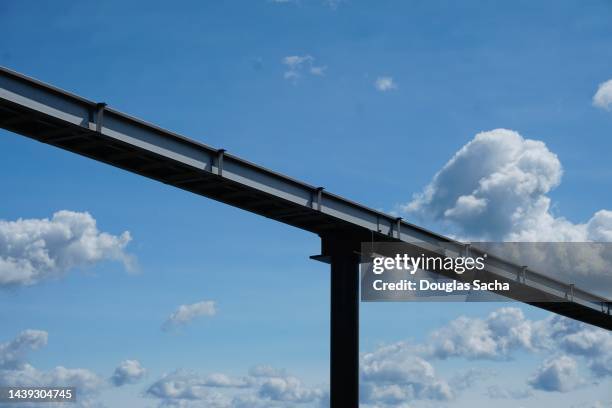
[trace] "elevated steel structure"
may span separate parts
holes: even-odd
[[[360,250],[360,242],[379,241],[402,241],[434,246],[442,242],[462,248],[464,244],[333,194],[320,187],[307,184],[249,162],[220,149],[216,149],[112,109],[104,103],[96,103],[0,66],[0,127],[10,131],[221,202],[320,235],[322,243],[322,255],[316,258],[331,263],[331,404],[333,408],[358,407],[358,368],[359,258],[354,254]],[[609,300],[519,266],[508,263],[505,267],[509,276],[521,273],[524,285],[548,298],[560,301],[530,303],[541,308],[612,331]],[[572,300],[567,302],[562,294],[572,290]]]

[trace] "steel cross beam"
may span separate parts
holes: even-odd
[[[104,103],[96,103],[0,66],[0,127],[10,131],[111,165],[269,218],[320,235],[322,242],[322,255],[316,258],[331,262],[331,326],[331,399],[333,408],[358,406],[358,260],[354,255],[359,242],[388,241],[420,243],[428,247],[444,243],[462,251],[464,244],[333,194],[320,187],[310,185],[251,163],[228,153],[163,129],[110,108]],[[503,269],[509,275],[523,274],[525,286],[547,298],[560,301],[530,304],[568,317],[611,330],[610,300],[515,264],[505,263]],[[571,301],[565,301],[564,296],[570,287],[574,296]]]

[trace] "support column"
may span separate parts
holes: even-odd
[[[360,259],[358,254],[359,244],[349,242],[338,237],[325,240],[324,245],[331,264],[331,308],[330,331],[331,335],[330,354],[330,408],[358,408],[359,404],[359,266]]]

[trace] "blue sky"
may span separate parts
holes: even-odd
[[[404,207],[429,184],[455,153],[486,131],[498,147],[514,139],[519,153],[532,151],[527,138],[545,143],[534,171],[523,169],[527,178],[548,171],[550,185],[539,186],[527,196],[503,195],[536,219],[551,215],[550,230],[581,233],[591,225],[612,225],[603,209],[612,208],[612,168],[610,164],[612,114],[605,104],[592,104],[599,85],[612,78],[612,4],[606,1],[479,2],[425,1],[250,1],[216,2],[129,2],[5,1],[0,4],[0,64],[113,107],[267,167],[384,211],[402,211],[405,218],[441,232],[467,232],[472,221],[487,226],[482,217],[447,220],[430,210],[431,199],[412,212]],[[0,220],[49,219],[59,210],[90,213],[100,230],[116,236],[128,230],[133,240],[121,251],[136,259],[131,271],[110,256],[65,270],[62,277],[0,290],[0,344],[10,342],[27,328],[48,332],[48,344],[18,362],[48,373],[58,366],[88,369],[103,379],[111,376],[121,361],[138,360],[147,373],[122,387],[92,386],[92,399],[108,406],[151,407],[175,401],[147,391],[166,374],[184,368],[202,377],[214,372],[241,379],[254,366],[267,365],[290,373],[256,377],[259,398],[271,406],[310,406],[319,402],[328,378],[329,273],[327,266],[307,259],[320,250],[315,236],[3,131],[0,135]],[[438,357],[430,350],[420,355],[453,390],[452,399],[425,393],[397,401],[374,401],[371,406],[526,406],[610,406],[612,373],[593,377],[588,365],[600,357],[568,351],[566,341],[541,350],[523,345],[491,355]],[[381,359],[381,345],[407,341],[416,345],[435,344],[432,335],[463,315],[476,327],[501,307],[519,308],[529,330],[551,323],[549,314],[519,304],[362,304],[361,350]],[[552,358],[557,367],[567,362],[559,357],[568,355],[579,365],[562,379],[584,379],[576,389],[549,391],[527,383]],[[161,331],[162,324],[179,306],[214,300],[217,311],[173,330]],[[290,374],[300,379],[304,403],[266,391],[258,381],[288,380]],[[520,399],[490,399],[485,391],[492,385],[531,393]],[[470,368],[482,371],[473,385],[462,391],[450,381]],[[612,354],[612,340],[582,327],[572,334],[599,339],[604,357]],[[544,213],[535,213],[534,197],[551,199]],[[506,234],[526,234],[530,231],[515,223]],[[243,388],[209,387],[233,395]],[[504,156],[502,163],[520,166],[521,160]],[[492,201],[486,192],[478,191],[473,198]],[[518,137],[494,130],[511,129]],[[379,79],[389,88],[376,87]]]

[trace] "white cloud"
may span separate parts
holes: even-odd
[[[265,377],[279,377],[286,376],[286,371],[278,369],[268,365],[259,365],[252,367],[249,371],[249,375],[256,378]]]
[[[61,276],[72,269],[86,267],[100,261],[111,260],[119,261],[129,268],[132,258],[124,251],[131,238],[129,232],[125,232],[118,236],[98,231],[95,219],[89,213],[66,211],[60,211],[55,213],[51,219],[19,219],[15,221],[0,220],[0,287],[23,286],[33,285],[43,280]]]
[[[169,330],[187,324],[197,317],[206,316],[213,316],[217,313],[215,301],[206,301],[204,300],[199,302],[191,304],[180,305],[177,310],[172,313],[162,325],[162,330]]]
[[[608,376],[612,376],[612,335],[608,332],[591,328],[586,328],[569,334],[559,341],[560,345],[566,352],[586,358],[589,363],[589,367],[594,374],[600,378]]]
[[[105,384],[104,379],[93,372],[89,370],[81,368],[67,368],[62,366],[58,366],[50,370],[46,371],[39,370],[26,362],[23,366],[15,370],[0,370],[0,382],[3,386],[22,387],[47,387],[51,385],[61,387],[75,387],[78,391],[78,401],[85,405],[89,404],[92,396],[98,393]]]
[[[453,399],[453,393],[447,382],[437,377],[433,366],[422,358],[414,354],[414,348],[405,343],[398,343],[388,346],[383,346],[372,352],[364,354],[361,360],[361,396],[365,403],[375,405],[379,404],[383,406],[388,405],[394,406],[400,403],[419,399],[448,400]]]
[[[394,81],[392,77],[384,76],[377,78],[374,84],[375,88],[379,91],[384,92],[392,90],[397,89],[397,85]]]
[[[507,307],[493,312],[485,319],[476,318],[460,317],[452,321],[447,325],[432,332],[424,350],[425,354],[430,357],[440,359],[445,359],[453,357],[460,357],[470,359],[486,359],[497,360],[506,358],[517,349],[536,350],[538,343],[531,322],[526,319],[520,309]]]
[[[472,367],[466,370],[455,373],[451,379],[449,380],[449,384],[452,389],[462,391],[467,389],[471,387],[475,384],[483,380],[485,380],[492,374],[487,370]]]
[[[207,387],[199,376],[192,372],[180,370],[165,375],[160,379],[147,388],[146,394],[159,399],[164,403],[183,400],[188,401],[193,401],[197,400],[218,403],[227,403],[228,401],[222,395]]]
[[[315,58],[309,55],[298,56],[297,54],[292,56],[287,56],[282,59],[282,63],[288,68],[284,73],[284,78],[288,80],[296,81],[306,73],[315,76],[324,76],[327,66],[315,65]]]
[[[610,366],[608,359],[612,353],[612,333],[557,315],[538,320],[527,319],[519,308],[502,307],[483,317],[460,317],[433,331],[422,343],[402,342],[380,346],[360,356],[360,391],[363,408],[406,408],[415,403],[434,406],[454,400],[463,392],[476,384],[485,386],[485,395],[493,399],[524,399],[532,397],[535,390],[566,391],[588,382],[579,375],[579,364],[589,369],[593,382],[601,381],[611,374],[600,369]],[[325,387],[307,385],[298,378],[274,367],[263,365],[251,368],[247,375],[239,377],[218,373],[202,376],[195,373],[179,370],[164,376],[149,387],[145,394],[157,400],[160,407],[213,407],[220,408],[297,407],[328,406],[329,393]],[[520,353],[529,353],[535,356],[549,357],[539,367],[534,366],[534,375],[528,379],[523,377],[524,388],[510,389],[486,384],[493,375],[488,371],[473,369],[449,373],[444,369],[445,378],[436,371],[434,365],[438,363],[453,367],[454,363],[439,363],[440,359],[490,360],[502,365]]]
[[[126,384],[132,384],[136,383],[142,379],[146,373],[146,371],[138,360],[123,360],[115,370],[111,378],[111,382],[116,386],[122,386]]]
[[[325,66],[314,66],[310,68],[309,72],[313,75],[320,76],[324,76],[325,74],[325,70],[328,68]]]
[[[165,375],[149,387],[146,392],[147,396],[158,399],[160,407],[170,406],[236,408],[247,407],[283,407],[307,404],[318,404],[326,398],[327,392],[320,388],[307,386],[296,377],[287,374],[282,370],[277,370],[270,367],[263,366],[251,369],[249,375],[241,378],[237,378],[218,373],[203,377],[193,372],[180,370]]]
[[[610,269],[612,265],[612,249],[611,245],[585,244],[583,242],[612,242],[612,211],[599,210],[583,223],[574,223],[553,213],[549,193],[560,184],[563,172],[559,158],[541,141],[526,139],[513,130],[497,129],[480,133],[453,155],[421,193],[414,195],[411,201],[401,207],[402,211],[422,221],[433,221],[445,232],[461,240],[507,242],[526,242],[530,245],[510,244],[493,248],[498,255],[542,273],[554,274],[555,278],[576,284],[580,288],[608,296],[612,293]],[[533,242],[549,242],[557,245],[537,246]],[[582,244],[572,246],[558,242]]]
[[[546,391],[566,392],[570,391],[580,385],[581,381],[578,375],[578,368],[575,360],[565,355],[561,355],[547,360],[540,366],[534,376],[529,379],[529,384],[535,389]]]
[[[603,109],[608,110],[612,110],[612,79],[600,84],[597,91],[593,97],[593,101],[592,102],[594,106]]]
[[[450,159],[421,193],[414,195],[410,202],[402,206],[402,210],[414,216],[439,222],[459,237],[473,240],[573,242],[608,240],[612,239],[612,212],[603,210],[596,213],[585,223],[575,224],[562,217],[555,216],[551,211],[551,200],[547,194],[560,184],[563,171],[559,159],[543,142],[524,138],[517,132],[505,129],[496,129],[491,131],[479,133]]]
[[[542,320],[527,320],[520,309],[507,307],[492,312],[485,319],[479,318],[460,317],[432,332],[427,342],[423,345],[405,347],[418,350],[422,356],[433,359],[463,358],[473,360],[496,360],[501,361],[511,359],[516,352],[542,353],[563,351],[567,356],[581,358],[589,369],[594,378],[602,379],[612,375],[612,333],[563,317],[554,315]],[[552,364],[549,371],[560,367]]]
[[[33,330],[29,329],[22,332],[14,339],[6,343],[0,343],[0,369],[17,369],[22,365],[28,352],[39,349],[47,345],[48,337],[48,333],[40,330]]]
[[[291,376],[286,376],[282,377],[269,377],[259,386],[258,395],[264,399],[268,399],[272,401],[277,401],[299,403],[303,403],[312,402],[321,397],[322,394],[320,390],[306,387],[303,384],[298,378]]]
[[[523,399],[531,397],[534,393],[529,389],[515,390],[502,387],[498,385],[492,385],[487,387],[486,394],[489,398],[494,399]]]
[[[433,331],[425,344],[418,347],[419,353],[428,358],[438,359],[459,358],[474,360],[510,360],[517,351],[535,353],[563,351],[567,355],[583,358],[593,375],[599,377],[612,376],[612,370],[604,368],[612,366],[612,333],[564,317],[553,315],[543,320],[528,320],[519,308],[505,307],[492,312],[485,318],[473,318],[462,316]]]
[[[592,240],[598,242],[612,242],[612,211],[606,210],[598,210],[594,215],[587,224],[587,237]]]
[[[212,373],[207,376],[202,380],[201,384],[207,386],[211,387],[228,388],[240,388],[249,387],[250,383],[248,378],[235,378],[225,374],[221,373]]]
[[[37,350],[47,345],[48,333],[40,330],[25,330],[12,340],[5,343],[0,343],[0,385],[6,386],[32,387],[37,386],[42,387],[47,386],[74,387],[78,389],[79,396],[76,406],[85,407],[90,405],[92,395],[96,394],[106,383],[103,378],[89,370],[81,368],[69,368],[58,366],[47,371],[39,370],[28,363],[26,359],[28,351]]]
[[[60,365],[48,370],[41,370],[28,363],[28,353],[46,347],[48,340],[48,335],[46,331],[29,329],[21,332],[13,339],[0,344],[0,386],[21,387],[47,387],[51,386],[66,387],[75,387],[77,391],[77,402],[69,405],[78,408],[89,408],[101,406],[96,397],[103,390],[129,383],[135,383],[144,376],[145,371],[137,360],[126,360],[122,361],[108,380],[88,369],[82,368],[68,368]],[[38,404],[24,404],[20,403],[7,406],[33,407]]]

